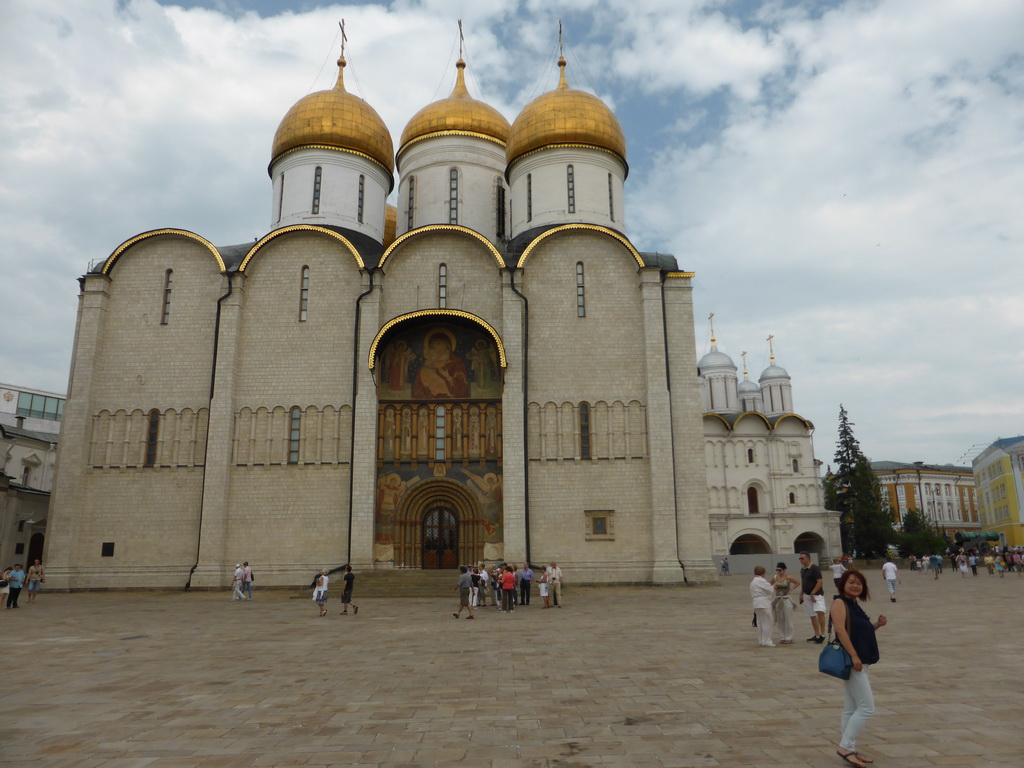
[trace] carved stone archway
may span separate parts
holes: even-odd
[[[475,563],[483,559],[484,532],[478,503],[462,484],[445,478],[437,478],[415,485],[403,499],[396,522],[396,537],[394,553],[394,564],[396,568],[423,568],[423,522],[425,516],[440,507],[450,510],[458,519],[458,536],[457,559],[454,565]]]

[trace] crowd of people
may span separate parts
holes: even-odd
[[[531,606],[532,585],[536,581],[538,585],[538,594],[543,603],[543,608],[562,607],[561,589],[564,582],[562,571],[554,560],[549,565],[542,569],[534,570],[528,562],[520,565],[505,563],[498,564],[489,569],[482,563],[472,566],[460,565],[460,575],[454,589],[459,591],[460,597],[459,611],[453,613],[454,618],[460,618],[463,608],[467,609],[469,619],[474,617],[473,609],[487,606],[488,592],[492,592],[491,599],[494,606],[502,613],[513,613],[517,607]]]
[[[27,586],[27,602],[30,604],[35,602],[45,580],[45,572],[39,559],[35,559],[34,563],[25,571],[21,563],[16,563],[12,566],[3,568],[0,578],[0,610],[17,609],[22,590]]]

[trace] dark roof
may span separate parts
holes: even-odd
[[[645,264],[649,267],[657,267],[664,271],[679,271],[678,263],[674,255],[655,252],[639,252]]]
[[[951,464],[939,465],[934,465],[885,461],[872,461],[870,464],[871,469],[877,472],[891,472],[897,470],[915,471],[919,469],[924,472],[965,473],[969,474],[973,473],[973,468]]]
[[[14,426],[0,424],[0,434],[7,438],[12,438],[19,437],[36,441],[48,444],[56,444],[58,441],[58,434],[25,429]]]

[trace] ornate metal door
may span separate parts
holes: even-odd
[[[427,569],[443,569],[456,568],[458,564],[458,516],[450,506],[438,505],[430,508],[422,519],[422,568]]]

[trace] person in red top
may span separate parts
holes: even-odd
[[[514,611],[515,601],[515,576],[513,571],[509,566],[504,565],[501,575],[502,597],[502,611],[509,612]]]

